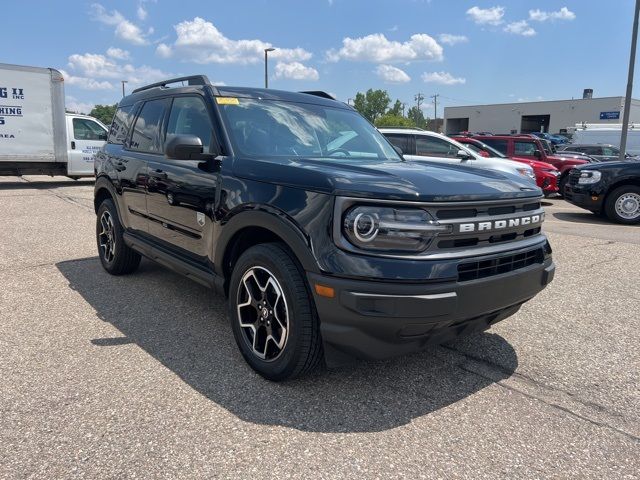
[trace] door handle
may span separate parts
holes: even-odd
[[[76,146],[75,141],[71,141],[71,149],[74,150],[76,149]]]
[[[159,169],[155,169],[157,170],[152,170],[149,174],[150,177],[158,179],[167,179],[167,173]]]

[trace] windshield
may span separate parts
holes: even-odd
[[[320,158],[329,160],[360,159],[387,161],[391,160],[402,161],[401,157],[383,136],[359,114],[352,110],[311,104],[247,98],[226,98],[218,97],[217,101],[234,149],[241,156],[266,158],[273,157],[291,157]]]

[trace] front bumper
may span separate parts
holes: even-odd
[[[594,188],[594,185],[590,185],[568,184],[565,188],[563,195],[565,200],[575,205],[588,210],[599,213],[602,211],[603,207],[604,195],[598,188]]]
[[[522,304],[533,297],[552,281],[555,269],[547,243],[540,262],[508,272],[474,280],[460,281],[453,279],[437,282],[409,283],[340,278],[319,274],[307,273],[320,319],[320,327],[325,349],[325,358],[329,366],[336,366],[347,362],[354,358],[367,359],[380,359],[421,350],[428,344],[441,343],[457,336],[485,330],[493,324],[514,314]],[[335,293],[333,299],[318,295],[314,288],[315,284],[333,288]],[[501,258],[495,255],[476,259],[480,263]]]
[[[536,180],[537,186],[541,188],[546,195],[557,193],[559,192],[558,180],[559,176],[551,173],[536,171]]]

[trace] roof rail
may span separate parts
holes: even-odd
[[[158,87],[165,87],[170,84],[178,83],[187,81],[189,85],[211,85],[210,81],[206,75],[194,75],[188,76],[175,78],[162,81],[151,84],[136,89],[131,93],[136,93],[150,89]]]
[[[390,126],[384,125],[386,126],[380,126],[377,128],[385,128],[402,129],[413,130],[426,131],[428,130],[415,126],[416,127],[408,126]]]
[[[333,96],[323,91],[300,91],[299,93],[307,94],[316,96],[328,99],[335,100],[336,100]]]

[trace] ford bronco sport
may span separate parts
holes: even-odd
[[[239,349],[252,368],[270,380],[282,380],[306,373],[325,360],[330,367],[354,358],[375,359],[416,351],[431,343],[482,330],[511,315],[552,281],[554,270],[549,243],[541,231],[544,213],[540,203],[541,191],[527,180],[462,166],[422,165],[404,161],[387,140],[352,108],[321,92],[296,93],[261,89],[212,86],[204,75],[169,80],[140,88],[120,101],[106,144],[95,161],[96,235],[100,261],[107,272],[118,275],[134,272],[143,255],[212,288],[228,297],[230,323]]]

